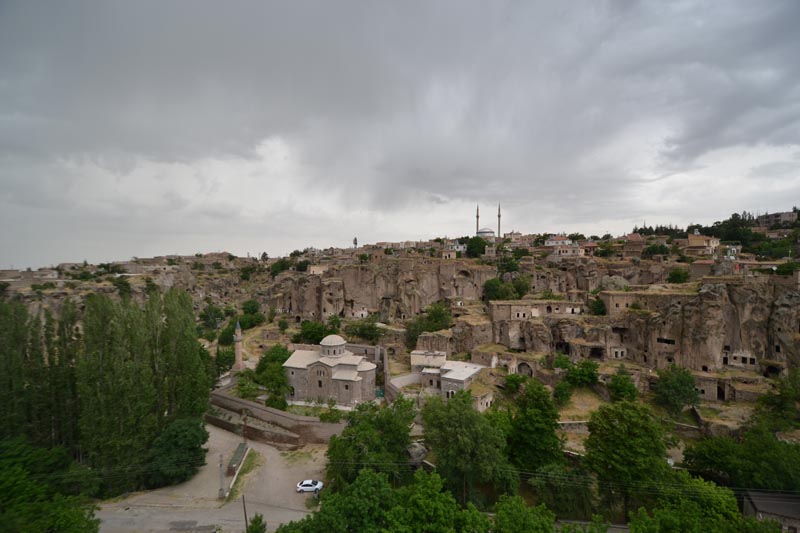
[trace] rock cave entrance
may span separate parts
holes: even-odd
[[[526,362],[521,362],[517,367],[517,373],[523,375],[525,375],[531,377],[533,376],[533,371],[530,365]]]
[[[601,347],[591,347],[590,350],[589,354],[590,358],[601,359],[604,357],[604,349]]]
[[[555,343],[555,348],[557,352],[560,352],[566,355],[570,355],[570,347],[569,343],[563,341],[559,341]]]
[[[718,384],[717,387],[717,400],[722,401],[726,400],[725,395],[725,389],[723,385]]]
[[[764,371],[763,376],[767,378],[774,378],[772,379],[779,377],[781,370],[777,366],[773,365],[768,365]]]

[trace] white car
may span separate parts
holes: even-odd
[[[323,486],[323,482],[309,479],[302,481],[297,484],[297,492],[312,492],[317,493],[321,490]]]

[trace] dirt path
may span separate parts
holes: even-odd
[[[218,531],[239,532],[245,529],[241,496],[234,501],[224,503],[217,499],[219,487],[219,454],[223,453],[225,466],[242,438],[212,426],[207,426],[210,435],[205,465],[194,478],[183,484],[131,495],[113,502],[102,504],[97,514],[101,521],[100,531],[105,533]],[[322,479],[325,465],[325,445],[308,446],[293,452],[283,453],[269,445],[251,442],[251,448],[262,456],[262,465],[244,477],[240,494],[244,494],[249,518],[259,512],[266,518],[269,531],[274,531],[279,524],[300,519],[309,512],[305,502],[313,495],[296,493],[295,486],[298,481],[309,478]]]

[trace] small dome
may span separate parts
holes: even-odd
[[[346,344],[346,342],[344,338],[338,335],[332,334],[334,335],[329,335],[322,339],[319,346],[330,346],[328,347],[336,346],[340,346]]]
[[[494,236],[494,232],[492,229],[488,228],[482,228],[478,230],[477,235],[480,236]]]

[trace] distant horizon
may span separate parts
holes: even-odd
[[[259,259],[263,251],[271,258],[286,257],[294,250],[303,250],[310,248],[321,250],[329,248],[338,248],[342,249],[353,248],[351,236],[349,241],[345,238],[342,245],[327,244],[319,245],[305,245],[291,247],[280,253],[273,254],[266,249],[256,251],[250,250],[238,251],[231,249],[180,251],[161,252],[148,254],[133,254],[123,258],[112,258],[106,257],[90,259],[86,257],[79,259],[69,259],[43,263],[35,266],[31,265],[19,266],[11,264],[5,265],[0,265],[0,269],[18,270],[55,268],[58,264],[67,263],[86,263],[96,265],[102,263],[124,262],[139,258],[143,259],[166,256],[181,256],[186,257],[198,254],[229,253],[241,258],[251,257]],[[474,231],[468,234],[458,235],[437,235],[430,237],[383,239],[364,241],[356,235],[360,247],[375,244],[381,242],[425,242],[440,238],[446,238],[454,239],[474,236]],[[566,234],[579,233],[584,235],[587,239],[593,235],[601,237],[607,232],[573,230],[567,231],[523,231],[516,228],[506,229],[502,228],[503,235],[518,230],[524,235],[537,234]],[[734,212],[723,218],[704,223],[692,221],[685,224],[665,223],[647,223],[647,227],[668,226],[678,227],[684,230],[689,226],[695,224],[709,226],[716,222],[728,219]],[[774,213],[790,212],[796,206],[783,210],[750,211],[746,209],[734,213],[748,212],[756,216]],[[609,232],[616,238],[626,235],[633,231],[634,227],[641,229],[642,225],[634,223],[629,229],[621,232]]]

